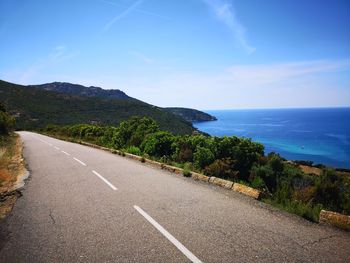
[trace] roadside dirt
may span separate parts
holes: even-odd
[[[23,145],[21,140],[18,135],[15,134],[8,137],[4,147],[0,148],[0,214],[0,219],[5,218],[7,214],[11,212],[14,205],[17,199],[21,194],[18,189],[23,186],[24,179],[28,177],[28,173],[25,168],[24,160],[22,155]]]

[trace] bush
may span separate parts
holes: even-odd
[[[204,170],[207,175],[226,179],[235,180],[238,178],[239,172],[234,170],[235,161],[229,158],[225,158],[225,159],[216,160],[211,164],[207,166],[206,166]]]
[[[1,103],[0,106],[0,135],[3,134],[7,134],[11,131],[13,130],[15,123],[15,119],[8,114],[5,108]]]
[[[253,181],[255,177],[259,177],[264,181],[268,191],[271,193],[275,192],[275,191],[277,187],[277,178],[276,176],[269,165],[267,164],[268,165],[260,166],[256,165],[252,167],[251,171],[251,175],[250,177],[252,181]]]
[[[133,145],[139,147],[147,135],[154,133],[159,131],[159,128],[156,122],[152,119],[145,117],[133,117],[128,120],[121,122],[118,128],[118,132],[116,134],[114,139],[117,143],[117,147],[125,147]]]
[[[135,146],[131,146],[126,149],[126,150],[128,153],[136,155],[141,156],[142,154],[141,150],[137,147]]]
[[[302,217],[311,221],[318,222],[319,218],[320,211],[322,210],[322,205],[318,204],[319,205],[312,205],[312,203],[308,203],[298,202],[288,201],[286,205],[282,208],[287,211],[298,215]]]
[[[178,161],[179,162],[192,162],[193,160],[193,147],[190,141],[189,140],[189,136],[183,136],[176,142],[175,146],[175,150],[174,159]]]
[[[168,132],[167,132],[160,131],[153,134],[148,135],[142,143],[141,145],[141,149],[146,153],[152,156],[159,157],[167,156],[171,156],[174,152],[172,145],[175,139],[174,135]]]
[[[266,185],[264,181],[261,177],[257,176],[255,176],[253,180],[251,182],[251,187],[258,189],[263,190],[266,188]]]
[[[345,181],[343,177],[337,175],[333,169],[326,169],[318,178],[316,183],[315,198],[315,203],[319,203],[328,209],[334,211],[347,214],[350,214],[350,188],[349,184]]]
[[[186,177],[190,177],[191,175],[191,167],[189,163],[185,163],[183,169],[183,175]]]
[[[293,200],[296,201],[306,203],[313,202],[315,195],[316,192],[316,188],[314,186],[311,186],[307,187],[294,191],[293,196]]]
[[[212,163],[215,159],[214,155],[211,151],[210,149],[202,147],[203,146],[198,146],[195,153],[194,154],[194,164],[195,164],[197,168],[202,169],[206,166]]]

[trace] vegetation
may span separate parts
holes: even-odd
[[[108,99],[128,99],[132,100],[134,99],[128,96],[123,92],[122,91],[113,89],[114,90],[106,90],[99,87],[86,87],[81,85],[62,82],[52,82],[54,83],[50,83],[38,85],[33,85],[29,86],[32,88],[36,88],[44,90],[57,92],[80,96],[97,97]]]
[[[4,106],[0,103],[0,200],[1,204],[1,197],[2,193],[7,191],[11,185],[16,181],[16,178],[22,168],[21,159],[21,150],[22,152],[20,141],[17,135],[13,133],[13,129],[15,124],[14,118],[9,115]],[[0,219],[1,217],[1,207],[0,209]]]
[[[9,133],[14,127],[15,122],[14,118],[9,115],[4,106],[0,102],[0,136],[4,136],[9,134]]]
[[[94,86],[86,87],[81,85],[61,82],[55,82],[51,83],[37,85],[30,85],[31,88],[36,88],[44,90],[57,92],[80,96],[97,97],[107,99],[121,99],[137,101],[137,100],[129,96],[123,92],[119,90],[115,89],[110,90],[106,90],[99,87],[92,87]],[[194,109],[174,107],[169,108],[162,108],[162,109],[175,115],[179,116],[189,122],[212,121],[217,119],[215,117],[203,112]]]
[[[262,190],[265,194],[265,201],[314,221],[318,219],[319,211],[323,208],[350,215],[350,176],[346,170],[331,170],[321,165],[313,165],[312,162],[299,161],[292,163],[287,161],[277,154],[273,153],[265,156],[263,145],[246,138],[230,137],[212,137],[200,134],[187,122],[161,109],[133,99],[109,99],[103,98],[76,96],[17,85],[0,81],[1,101],[8,107],[8,111],[0,103],[0,156],[4,157],[11,153],[9,146],[14,144],[15,140],[11,132],[14,128],[21,129],[40,129],[53,135],[66,137],[75,140],[82,140],[121,151],[123,156],[125,151],[145,158],[149,158],[184,168],[183,176],[191,176],[191,170],[208,175],[243,183]],[[311,176],[307,170],[317,171]],[[16,124],[14,119],[11,115],[16,117]],[[308,166],[315,169],[306,169]]]
[[[134,117],[129,120],[121,122],[118,127],[90,125],[58,126],[49,126],[44,130],[51,134],[90,142],[157,160],[184,168],[183,176],[190,176],[190,170],[204,173],[208,175],[240,182],[262,190],[265,194],[265,201],[302,216],[310,220],[317,221],[320,210],[324,208],[350,215],[350,179],[340,175],[335,170],[323,169],[320,176],[307,175],[299,168],[298,164],[288,162],[277,154],[273,153],[265,156],[263,145],[245,138],[231,137],[213,137],[201,135],[176,135],[166,131],[162,131],[154,120],[144,117]]]
[[[8,114],[5,108],[1,103],[0,106],[0,187],[6,179],[7,176],[3,170],[5,169],[8,162],[5,162],[5,159],[7,159],[9,151],[8,150],[12,148],[13,143],[13,139],[10,135],[9,137],[10,132],[13,128],[14,122],[13,118]]]
[[[13,118],[9,115],[4,106],[0,103],[0,219],[5,218],[7,214],[11,211],[13,206],[17,199],[18,193],[13,190],[18,178],[18,176],[24,175],[24,164],[22,160],[22,146],[21,141],[18,135],[13,132],[15,122]]]
[[[161,129],[177,134],[191,134],[196,131],[190,123],[179,117],[167,112],[162,109],[134,99],[111,99],[95,97],[77,96],[70,94],[48,91],[32,87],[13,84],[0,80],[0,102],[4,104],[12,115],[16,117],[16,129],[33,130],[44,127],[49,124],[64,125],[71,125],[81,123],[86,123],[104,125],[118,125],[121,121],[126,120],[133,116],[147,116],[157,121]]]
[[[192,123],[195,122],[213,121],[217,120],[216,117],[213,116],[204,112],[194,109],[187,108],[173,107],[169,107],[167,108],[163,108],[164,110],[179,116],[186,120],[187,121]]]

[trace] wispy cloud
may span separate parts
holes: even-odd
[[[35,62],[28,67],[24,69],[16,69],[11,71],[4,74],[3,78],[16,83],[23,84],[33,83],[31,82],[45,70],[63,62],[68,61],[79,55],[81,53],[78,51],[70,52],[65,45],[58,45],[52,49],[52,50],[47,56],[40,59]]]
[[[306,107],[350,105],[350,92],[348,81],[340,71],[350,72],[350,60],[319,60],[315,61],[301,61],[270,64],[248,65],[235,65],[213,73],[189,72],[165,72],[159,76],[152,75],[138,76],[132,79],[119,79],[119,84],[132,95],[156,105],[163,106],[178,106],[193,107],[201,109],[255,108],[278,107]]]
[[[151,58],[142,53],[134,51],[130,52],[130,54],[131,55],[138,59],[146,64],[150,64],[154,63],[154,59]]]
[[[133,9],[133,11],[138,12],[138,13],[147,15],[162,19],[163,20],[170,20],[170,18],[166,16],[162,15],[152,12],[142,9],[136,7],[136,8]],[[121,4],[106,0],[100,0],[100,1],[105,3],[108,4],[115,6],[121,6]]]
[[[114,23],[131,13],[134,10],[144,1],[142,0],[137,0],[123,11],[122,12],[118,14],[112,19],[103,27],[103,31],[105,32],[109,30]],[[113,3],[114,2],[104,1],[105,2],[109,3]]]
[[[310,76],[319,73],[328,73],[350,68],[350,60],[340,60],[336,61],[324,60],[317,60],[313,61],[303,61],[282,63],[250,65],[239,65],[228,68],[223,75],[230,78],[237,83],[240,83],[245,85],[261,87],[265,85],[269,85],[275,83],[279,83],[283,86],[282,82],[287,83],[293,79],[303,78],[306,76]]]
[[[200,0],[207,4],[208,7],[212,10],[215,15],[217,19],[227,26],[231,31],[233,33],[234,37],[237,42],[244,50],[250,54],[255,52],[256,48],[250,45],[247,40],[246,35],[246,30],[243,26],[238,19],[233,5],[226,0]]]

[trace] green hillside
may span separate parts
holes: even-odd
[[[79,96],[96,97],[104,99],[115,99],[134,100],[138,100],[131,97],[122,91],[117,89],[112,89],[106,90],[99,87],[89,86],[91,87],[84,86],[82,85],[63,82],[52,82],[54,83],[49,83],[37,85],[31,85],[27,87],[35,88],[43,90],[66,94]],[[217,119],[215,117],[201,111],[195,109],[176,107],[161,108],[166,111],[176,115],[187,121],[192,123],[196,122],[209,121],[213,121]]]
[[[140,101],[120,99],[106,99],[93,97],[77,96],[38,89],[28,86],[24,86],[10,83],[0,80],[0,102],[4,104],[12,115],[16,117],[16,128],[23,130],[41,128],[49,124],[55,124],[62,125],[84,123],[107,125],[117,125],[122,121],[134,116],[147,116],[152,118],[158,122],[161,129],[173,132],[177,134],[189,134],[195,131],[192,125],[179,117],[165,111],[158,107],[150,105]]]
[[[169,107],[165,108],[162,109],[166,110],[168,112],[169,112],[181,117],[187,121],[192,123],[196,122],[213,121],[217,120],[217,118],[216,117],[201,111],[195,109],[178,107]]]

